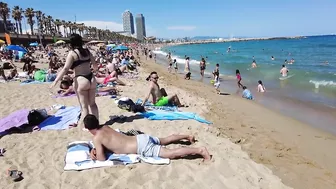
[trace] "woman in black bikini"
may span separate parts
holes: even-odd
[[[203,79],[204,75],[204,71],[206,68],[206,62],[204,58],[202,58],[200,64],[200,73]]]
[[[66,62],[62,70],[58,75],[51,87],[54,87],[63,77],[68,71],[70,69],[74,71],[75,77],[73,81],[73,86],[77,95],[81,108],[81,116],[84,117],[88,114],[90,108],[90,114],[95,115],[99,120],[98,108],[95,102],[96,88],[96,80],[91,71],[91,67],[90,62],[92,63],[94,70],[97,70],[97,64],[89,50],[83,48],[83,44],[82,37],[77,34],[72,34],[70,38],[70,44],[73,50],[69,52]]]

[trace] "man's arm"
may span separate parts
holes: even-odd
[[[142,106],[144,106],[147,101],[150,97],[150,96],[152,93],[153,87],[151,86],[149,90],[149,92],[146,97],[142,103]]]
[[[104,152],[104,148],[102,144],[99,139],[100,138],[94,137],[93,142],[95,147],[96,155],[96,159],[99,161],[105,161],[106,159],[105,153]]]

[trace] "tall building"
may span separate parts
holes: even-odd
[[[134,21],[132,13],[130,11],[126,10],[122,15],[123,21],[123,31],[127,32],[130,36],[131,35],[135,33],[134,28]]]
[[[143,15],[141,14],[137,14],[136,17],[136,37],[137,39],[143,41],[146,36],[145,21],[145,19]]]

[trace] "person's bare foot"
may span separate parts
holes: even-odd
[[[188,138],[188,139],[191,144],[195,143],[195,141],[196,141],[194,136],[190,135]]]
[[[212,157],[211,156],[208,151],[205,147],[201,147],[200,150],[200,155],[202,155],[204,159],[204,161],[210,161]]]

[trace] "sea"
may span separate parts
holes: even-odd
[[[243,85],[247,86],[251,91],[255,97],[255,101],[281,113],[299,120],[326,131],[336,134],[336,35],[330,35],[326,36],[311,36],[293,39],[256,40],[199,44],[190,44],[171,46],[167,46],[159,50],[154,51],[157,55],[159,62],[166,64],[166,56],[168,52],[172,53],[172,59],[177,59],[180,74],[184,73],[185,57],[190,57],[190,63],[192,74],[192,79],[200,79],[199,64],[202,56],[206,59],[207,65],[206,72],[207,76],[202,81],[209,84],[216,64],[220,66],[221,88],[223,91],[238,95],[241,93],[236,83],[236,69],[240,70]],[[280,69],[285,64],[288,69],[290,78],[281,78]],[[262,81],[266,89],[266,93],[261,95],[257,91],[258,80]],[[257,68],[250,68],[253,60],[257,63]],[[292,60],[294,64],[287,64]]]

